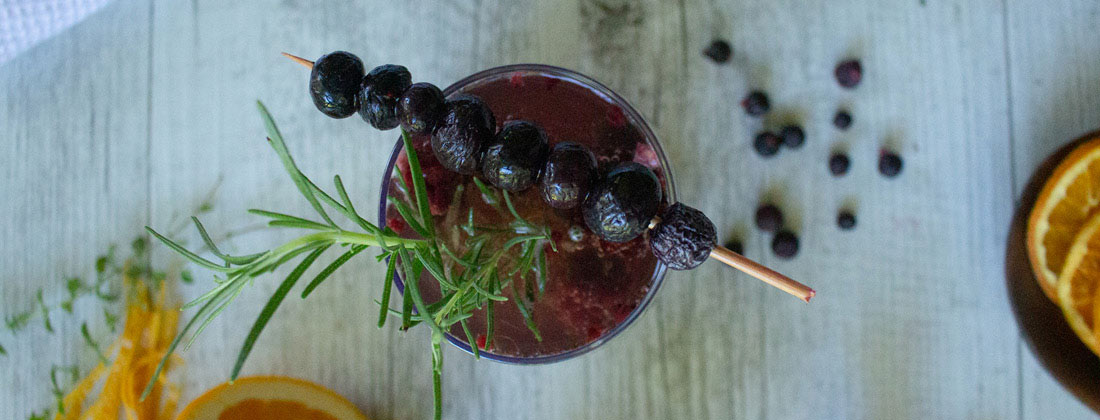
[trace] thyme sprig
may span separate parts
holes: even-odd
[[[333,177],[338,200],[320,188],[299,170],[270,114],[262,103],[257,103],[269,141],[295,186],[321,219],[317,220],[254,208],[248,212],[268,219],[268,226],[301,230],[306,233],[275,248],[248,255],[231,255],[220,251],[198,218],[191,218],[208,251],[216,260],[208,259],[148,227],[151,235],[192,263],[214,272],[215,286],[183,307],[198,309],[173,341],[151,378],[157,378],[171,356],[186,339],[185,350],[215,317],[226,308],[254,278],[272,272],[300,256],[305,255],[284,279],[263,308],[246,337],[231,372],[231,380],[237,378],[256,341],[288,294],[316,261],[330,249],[345,249],[340,255],[314,276],[301,293],[304,299],[346,262],[371,246],[379,249],[378,261],[386,260],[387,270],[380,305],[379,328],[385,324],[390,307],[391,286],[399,273],[404,280],[405,289],[400,312],[402,330],[424,323],[431,329],[431,345],[435,418],[442,418],[441,375],[443,364],[442,342],[450,329],[460,324],[478,357],[479,351],[466,322],[474,311],[485,308],[488,316],[486,345],[491,344],[493,303],[507,301],[503,291],[512,284],[513,275],[523,280],[532,272],[538,279],[540,291],[545,282],[545,243],[551,243],[549,230],[520,217],[507,193],[500,199],[493,189],[477,181],[484,198],[503,213],[502,201],[514,220],[506,230],[475,225],[471,210],[466,225],[454,227],[467,234],[461,255],[441,240],[432,217],[424,178],[416,152],[407,133],[402,132],[402,140],[409,163],[410,187],[399,175],[397,190],[407,196],[409,204],[391,196],[389,201],[420,239],[403,238],[389,227],[381,228],[363,218],[356,210],[339,176]],[[425,272],[436,280],[441,298],[433,303],[425,301],[420,280]],[[517,293],[517,303],[532,332],[538,337],[538,331],[528,309],[535,294],[525,297]],[[329,212],[340,215],[360,229],[355,231],[341,227]],[[143,393],[143,398],[153,389],[151,381]]]

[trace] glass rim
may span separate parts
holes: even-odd
[[[453,83],[442,91],[447,98],[462,88],[498,76],[516,72],[530,72],[559,77],[576,82],[603,96],[621,109],[626,117],[641,133],[656,155],[663,173],[665,188],[664,201],[669,204],[676,202],[676,190],[671,167],[656,135],[645,120],[630,103],[603,84],[581,73],[560,67],[542,64],[525,63],[499,66],[477,72]],[[601,346],[617,336],[638,319],[651,302],[662,284],[668,270],[666,265],[658,260],[654,269],[647,293],[627,317],[598,338],[581,346],[559,353],[526,357],[501,355],[479,349],[479,357],[507,364],[524,365],[548,364],[566,360],[585,354]],[[389,159],[380,190],[379,215],[379,226],[386,226],[387,198],[396,160],[404,148],[400,136]],[[474,350],[464,339],[446,330],[445,337],[450,344],[472,355]],[[399,293],[404,294],[404,283],[400,273],[395,273],[393,281]]]

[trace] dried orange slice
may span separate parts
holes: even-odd
[[[1056,285],[1077,232],[1100,207],[1100,136],[1083,143],[1068,155],[1057,167],[1042,189],[1032,210],[1028,221],[1027,242],[1030,262],[1041,287],[1051,301],[1058,302]]]
[[[1073,242],[1065,261],[1064,269],[1058,280],[1057,287],[1058,297],[1066,320],[1081,340],[1095,353],[1100,355],[1100,345],[1097,341],[1096,329],[1097,325],[1098,293],[1100,289],[1100,214],[1092,217],[1080,231]]]
[[[366,420],[365,416],[350,402],[332,390],[308,381],[280,376],[256,376],[236,379],[233,383],[225,383],[211,389],[192,402],[182,411],[177,420],[249,420],[254,419],[277,420]]]

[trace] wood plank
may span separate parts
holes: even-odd
[[[1088,131],[1100,129],[1100,46],[1100,37],[1095,29],[1096,22],[1100,21],[1100,4],[1086,0],[1058,2],[1058,8],[1041,1],[1008,1],[1007,34],[1011,80],[1013,160],[1013,175],[1015,194],[1019,194],[1036,166],[1054,150]],[[1022,419],[1041,419],[1054,418],[1073,419],[1095,418],[1095,414],[1078,402],[1044,371],[1026,346],[1021,343],[1021,395]]]
[[[125,248],[147,222],[147,148],[148,80],[149,4],[142,0],[119,0],[88,17],[85,21],[0,66],[0,198],[4,221],[0,226],[0,265],[4,272],[0,286],[0,312],[7,317],[31,307],[37,290],[42,289],[45,302],[55,305],[66,298],[64,279],[77,274],[87,281],[94,275],[94,259],[113,243]],[[108,335],[99,303],[88,299],[76,302],[72,316],[59,309],[50,312],[55,334],[48,334],[37,317],[23,333],[13,336],[5,330],[0,333],[0,342],[9,354],[0,360],[0,418],[21,419],[54,405],[49,386],[50,365],[79,364],[86,372],[96,358],[80,339],[80,323],[86,319],[94,336]]]

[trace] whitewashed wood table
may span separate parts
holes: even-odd
[[[744,234],[748,255],[815,286],[821,293],[809,306],[712,262],[688,273],[674,273],[637,324],[594,354],[550,366],[516,367],[479,361],[447,347],[444,381],[447,418],[532,419],[1064,419],[1095,418],[1043,371],[1020,340],[1003,287],[1004,241],[1015,199],[1034,166],[1053,149],[1100,124],[1100,6],[1095,0],[700,1],[608,0],[539,1],[259,2],[118,0],[77,26],[0,66],[0,293],[4,316],[26,308],[41,287],[49,301],[63,298],[62,277],[90,272],[89,262],[110,243],[127,242],[144,225],[158,226],[193,207],[223,178],[207,227],[220,231],[249,223],[246,207],[307,209],[267,148],[253,102],[261,98],[276,116],[303,170],[321,180],[339,172],[364,208],[372,207],[393,136],[319,115],[307,97],[305,71],[277,54],[284,50],[312,57],[338,48],[356,52],[369,64],[405,63],[417,79],[445,85],[477,70],[508,63],[537,62],[573,68],[603,81],[634,104],[654,125],[672,162],[681,197],[711,214],[723,235]],[[375,419],[423,419],[431,414],[428,335],[374,327],[382,270],[364,258],[305,300],[288,300],[257,344],[244,373],[277,373],[307,378],[337,389]],[[79,342],[79,317],[57,316],[57,333],[0,334],[9,356],[0,358],[0,418],[19,419],[50,404],[47,371],[50,362],[91,364],[95,357]],[[277,283],[258,281],[184,355],[185,400],[226,378],[247,328]],[[766,162],[753,153],[750,140],[763,123],[743,115],[736,102],[752,87],[768,90],[775,110],[766,121],[796,118],[806,125],[807,145]],[[804,244],[796,260],[780,261],[768,252],[768,237],[750,228],[752,212],[762,196],[778,197]],[[867,77],[855,91],[842,91],[830,76],[835,63],[848,56],[862,57]],[[890,181],[876,174],[876,155],[884,145],[901,151],[906,169]],[[718,66],[699,55],[714,36],[730,39],[736,52],[731,64]],[[838,147],[851,153],[853,170],[841,180],[828,176],[825,158]],[[857,208],[858,228],[842,234],[834,225],[836,209],[847,202]],[[856,124],[846,133],[829,126],[837,107],[851,108]],[[239,249],[255,249],[279,237],[259,235],[233,242]],[[209,286],[206,274],[180,292],[192,298]],[[94,304],[82,303],[77,313],[91,317]]]

